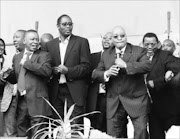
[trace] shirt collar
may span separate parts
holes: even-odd
[[[70,35],[63,41],[65,42],[69,42],[71,35]],[[59,41],[62,42],[61,38],[59,36]]]
[[[33,52],[29,51],[25,48],[24,50],[24,54],[28,53],[26,52],[33,54]]]
[[[115,51],[116,53],[120,53],[121,51],[121,54],[124,54],[125,50],[127,46],[126,44],[126,46],[121,49],[121,50],[115,47]]]

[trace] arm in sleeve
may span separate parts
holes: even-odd
[[[30,61],[32,60],[25,61],[24,65],[24,69],[25,68],[30,71],[37,75],[38,75],[46,77],[50,77],[52,73],[52,71],[51,64],[52,60],[49,54],[45,52],[39,55],[41,56],[37,57],[40,58],[36,61]]]
[[[89,44],[87,39],[85,39],[82,43],[80,51],[80,62],[79,64],[72,67],[68,67],[68,73],[66,75],[67,79],[78,79],[85,78],[90,72],[90,51]]]
[[[151,62],[146,55],[146,51],[143,49],[142,48],[138,58],[136,62],[130,62],[126,63],[127,67],[126,68],[126,73],[130,75],[137,74],[143,74],[148,73],[151,69]]]

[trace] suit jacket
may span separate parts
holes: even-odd
[[[29,60],[25,62],[23,67],[26,69],[25,78],[25,86],[27,102],[28,111],[31,116],[40,115],[51,115],[51,109],[49,105],[47,103],[42,97],[47,98],[45,99],[49,100],[48,93],[47,85],[47,81],[51,75],[52,71],[51,66],[51,59],[50,55],[46,52],[38,50],[34,52],[30,60]],[[9,82],[13,83],[17,83],[21,67],[20,64],[19,64],[23,56],[24,52],[24,51],[18,54],[13,57],[13,71],[9,76],[7,79]]]
[[[1,112],[6,112],[8,109],[11,103],[11,102],[13,95],[13,91],[14,87],[12,83],[11,85],[8,81],[5,85],[2,99],[1,104]]]
[[[100,83],[96,81],[93,81],[91,77],[92,73],[93,70],[97,67],[99,62],[100,62],[101,54],[101,52],[97,52],[99,53],[95,53],[91,54],[91,60],[90,58],[91,66],[91,70],[89,80],[90,80],[88,90],[87,101],[86,106],[86,110],[87,112],[91,112],[96,110],[97,100],[99,92],[99,85]]]
[[[127,112],[130,116],[135,117],[146,114],[149,112],[149,100],[144,81],[144,76],[143,74],[149,71],[150,71],[151,65],[149,60],[147,60],[147,57],[143,48],[136,46],[134,46],[128,43],[126,47],[126,49],[122,59],[127,63],[127,68],[125,69],[121,69],[118,75],[119,76],[111,76],[109,80],[106,84],[107,92],[107,118],[112,118],[116,111],[120,102],[121,102]],[[115,47],[113,47],[103,53],[102,58],[96,70],[92,73],[93,78],[99,80],[103,82],[104,80],[104,71],[108,70],[114,63],[115,59]]]
[[[150,94],[153,102],[152,105],[153,110],[155,111],[158,116],[159,117],[163,120],[168,122],[168,127],[165,127],[166,129],[169,128],[172,123],[169,120],[178,115],[180,115],[180,111],[179,109],[180,103],[179,98],[180,100],[179,89],[179,88],[180,87],[171,85],[171,82],[168,83],[164,81],[166,71],[171,70],[176,75],[180,69],[180,62],[178,65],[176,59],[176,58],[172,56],[173,55],[169,53],[161,50],[157,50],[152,60],[152,68],[150,72],[147,77],[147,80],[153,80],[154,84],[154,88],[151,88],[149,87]]]
[[[67,81],[67,85],[72,97],[72,98],[77,105],[82,106],[84,105],[87,94],[88,85],[87,78],[88,73],[89,75],[90,67],[90,52],[88,40],[84,38],[77,36],[71,35],[67,48],[65,55],[64,61],[64,65],[68,68],[68,72],[65,76]],[[47,43],[45,47],[45,50],[51,54],[52,58],[52,67],[61,65],[60,53],[59,44],[59,38],[55,38],[55,39]],[[60,78],[60,74],[56,75],[54,72],[49,84],[50,88],[50,92],[49,93],[51,97],[51,101],[53,104],[57,102],[55,102],[55,98],[57,98],[59,83],[58,79]]]

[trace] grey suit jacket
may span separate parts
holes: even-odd
[[[48,101],[49,97],[48,96],[47,81],[51,75],[52,71],[51,66],[51,60],[52,60],[49,54],[48,53],[43,51],[38,50],[34,52],[30,60],[26,61],[24,64],[24,68],[26,69],[25,78],[25,87],[26,91],[27,105],[29,113],[31,116],[40,115],[51,115],[51,109],[49,105],[45,102],[42,97],[46,98]],[[14,69],[7,79],[9,82],[13,83],[17,83],[21,67],[20,64],[19,64],[23,56],[24,51],[18,54],[13,57],[13,67]]]
[[[120,102],[121,102],[123,106],[127,112],[131,117],[135,117],[146,114],[149,112],[149,100],[144,81],[144,77],[143,74],[149,71],[150,71],[151,65],[150,61],[148,60],[146,54],[145,56],[145,51],[142,47],[134,46],[128,43],[124,54],[122,59],[126,62],[127,66],[127,68],[125,69],[121,69],[118,75],[119,76],[111,76],[108,82],[106,87],[107,91],[107,118],[112,118],[116,111]],[[105,51],[99,64],[98,65],[97,69],[93,72],[92,76],[93,78],[101,81],[102,83],[104,80],[104,72],[110,68],[114,63],[115,59],[115,47],[113,47],[106,51]]]

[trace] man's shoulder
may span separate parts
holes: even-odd
[[[47,42],[47,44],[51,44],[56,42],[59,41],[59,37],[57,37],[51,40],[52,41]]]
[[[39,54],[37,55],[44,56],[50,55],[49,52],[44,51],[40,50],[38,50],[35,52]]]
[[[72,35],[72,38],[74,38],[78,40],[83,40],[81,41],[89,40],[87,38],[75,35]]]

